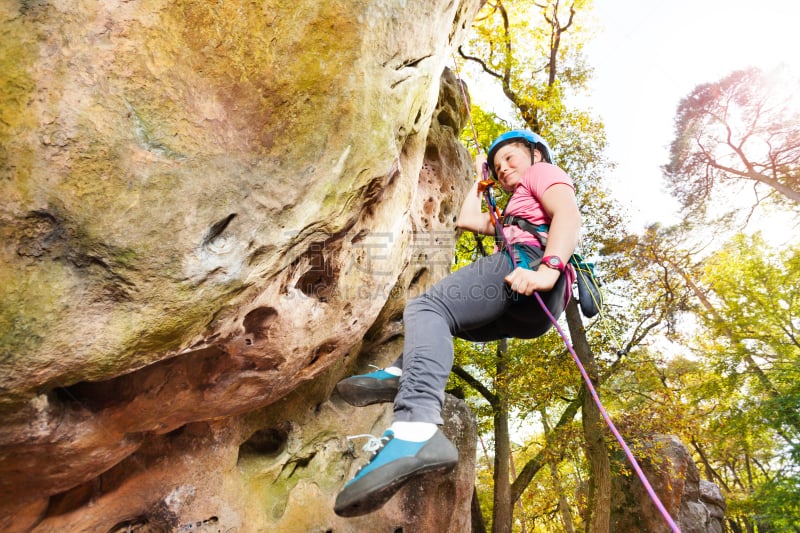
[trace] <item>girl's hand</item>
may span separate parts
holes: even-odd
[[[513,291],[527,296],[533,294],[534,291],[545,292],[551,290],[555,285],[561,273],[557,270],[541,265],[536,271],[518,267],[504,279],[510,286]]]
[[[475,167],[478,181],[491,177],[490,175],[484,175],[484,166],[486,163],[486,157],[482,153],[478,153],[475,159]],[[488,166],[487,171],[488,173]]]

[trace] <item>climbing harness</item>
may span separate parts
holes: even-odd
[[[520,217],[508,217],[498,207],[496,201],[497,201],[494,186],[493,180],[482,180],[478,186],[478,191],[484,194],[484,198],[490,211],[493,212],[494,216],[504,224],[511,218],[517,219]],[[532,268],[528,261],[527,255],[520,244],[516,244],[507,252],[516,254],[516,259],[523,268],[530,269]],[[498,250],[502,249],[502,242],[499,233],[496,228],[495,235],[495,245]],[[547,225],[542,225],[541,228],[546,228],[542,231],[547,231]],[[533,227],[533,225],[525,221],[527,225]]]
[[[592,318],[602,312],[605,301],[600,282],[594,271],[594,264],[586,262],[580,254],[573,254],[567,262],[572,266],[575,273],[575,280],[578,290],[578,301],[581,312],[588,318]],[[530,234],[538,241],[542,250],[546,249],[549,224],[535,225],[522,217],[505,214],[505,210],[501,211],[497,205],[493,179],[483,179],[478,186],[478,190],[484,193],[486,203],[501,223],[501,227],[513,225]],[[531,269],[524,252],[520,249],[521,245],[515,244],[512,248],[517,255],[521,267]],[[495,244],[499,250],[502,246],[502,240],[498,230],[495,230]],[[484,168],[484,173],[488,172]]]
[[[628,446],[611,419],[603,405],[588,373],[581,362],[568,338],[556,319],[547,307],[537,290],[534,295],[539,304],[559,334],[576,364],[590,394],[607,425],[620,445],[651,499],[656,506],[671,529],[673,533],[681,533],[679,528],[658,497]],[[517,267],[517,262],[514,256],[513,250],[505,234],[494,197],[493,187],[486,185],[484,192],[484,197],[489,207],[489,215],[511,260],[513,269]],[[467,114],[472,128],[476,149],[480,151],[479,142],[471,114],[468,101],[458,69],[458,65],[454,55],[455,71],[467,110]],[[584,262],[580,256],[573,262],[574,255],[570,261],[577,269],[579,275],[586,265],[585,275],[593,274],[592,265]],[[488,165],[484,163],[483,174],[483,181],[487,180],[489,171]]]

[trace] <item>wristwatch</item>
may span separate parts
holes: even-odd
[[[558,270],[563,273],[566,267],[562,260],[557,256],[545,256],[542,260],[542,264],[552,269]]]

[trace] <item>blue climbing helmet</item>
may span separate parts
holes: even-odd
[[[491,145],[488,151],[487,162],[491,174],[496,178],[495,170],[493,160],[496,153],[501,147],[512,142],[523,142],[529,145],[531,153],[531,159],[533,162],[533,150],[538,149],[542,155],[543,161],[553,164],[552,157],[550,148],[546,141],[539,135],[527,130],[511,130],[497,137]]]

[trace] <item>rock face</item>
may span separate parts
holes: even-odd
[[[683,533],[721,533],[725,531],[724,523],[725,501],[717,485],[700,479],[699,472],[684,444],[675,436],[660,435],[653,438],[652,449],[657,460],[645,459],[641,461],[641,467],[652,487]],[[669,533],[671,530],[637,476],[633,474],[627,477],[615,476],[614,498],[611,521],[611,531],[644,531],[652,533]]]
[[[337,380],[372,363],[385,363],[398,352],[403,302],[449,271],[455,213],[470,183],[470,159],[456,139],[466,110],[453,76],[442,72],[480,4],[479,0],[352,3],[335,1],[210,2],[181,0],[49,2],[10,1],[0,4],[0,302],[0,524],[4,531],[368,531],[392,531],[434,521],[446,505],[412,498],[413,494],[448,494],[451,508],[468,517],[472,475],[460,470],[447,478],[424,481],[388,504],[383,519],[363,520],[361,529],[332,518],[331,503],[355,460],[344,434],[380,431],[388,419],[387,407],[352,409],[330,395]],[[448,431],[462,438],[462,457],[471,457],[471,417],[451,404]]]

